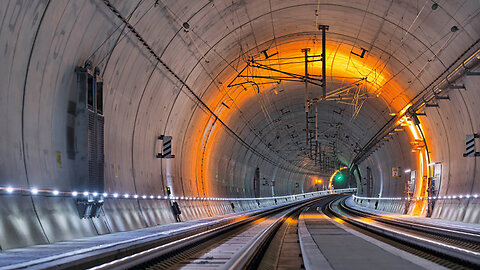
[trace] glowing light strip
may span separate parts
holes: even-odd
[[[290,198],[295,199],[302,196],[313,196],[318,195],[327,194],[331,191],[319,191],[290,195],[269,197],[251,198],[227,198],[205,197],[181,197],[173,196],[151,195],[142,194],[144,195],[124,193],[117,192],[111,193],[99,193],[95,191],[92,192],[88,191],[79,192],[75,191],[64,191],[45,189],[38,189],[34,187],[30,188],[17,188],[9,186],[4,187],[0,186],[0,192],[4,192],[10,194],[40,196],[47,196],[52,197],[56,196],[81,197],[91,197],[96,198],[98,197],[101,202],[105,199],[121,199],[164,200],[198,200],[221,201],[242,201],[261,200],[284,199],[288,199]],[[345,189],[337,189],[333,191],[337,193],[348,192],[353,192],[357,190],[354,188],[349,188]]]
[[[376,197],[363,197],[355,195],[353,195],[354,200],[355,199],[364,200],[441,200],[462,199],[475,199],[480,198],[480,194],[467,194],[463,195],[458,195],[440,196],[420,197],[380,197],[382,198]]]
[[[328,187],[331,192],[333,192],[333,188],[332,183],[333,185],[333,180],[337,173],[341,171],[342,170],[350,168],[348,167],[341,167],[341,168],[335,171],[331,176],[329,180],[329,182]]]

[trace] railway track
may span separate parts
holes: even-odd
[[[263,253],[268,252],[277,254],[276,260],[273,264],[278,263],[282,254],[289,253],[284,250],[276,251],[269,250],[269,244],[275,237],[278,230],[283,227],[288,227],[288,223],[294,223],[303,209],[316,202],[331,197],[327,196],[290,206],[272,210],[255,216],[247,217],[238,221],[177,240],[125,257],[114,260],[92,268],[97,270],[102,269],[196,269],[256,269],[261,265],[272,265],[271,261],[263,261]],[[301,260],[300,249],[297,243],[298,249],[294,251]],[[298,239],[295,226],[296,244]],[[297,269],[303,265],[299,263]],[[282,241],[286,237],[280,237]]]
[[[254,269],[315,269],[319,257],[314,257],[305,266],[299,241],[298,220],[301,213],[308,210],[312,213],[322,211],[333,219],[341,219],[360,232],[448,268],[455,269],[479,269],[480,263],[480,235],[470,231],[423,224],[367,213],[349,207],[344,203],[346,196],[330,195],[266,211],[256,215],[243,217],[234,222],[200,232],[124,257],[107,262],[92,269]]]
[[[435,225],[428,225],[399,219],[388,216],[383,216],[364,212],[348,207],[345,203],[347,196],[339,199],[333,200],[323,209],[324,213],[330,216],[338,218],[350,224],[354,227],[371,233],[382,238],[387,242],[405,250],[449,268],[460,269],[464,268],[479,269],[480,265],[480,232],[477,233],[469,231],[442,227]]]

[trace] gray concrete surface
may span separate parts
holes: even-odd
[[[356,153],[390,117],[389,113],[399,111],[415,96],[479,46],[480,28],[480,3],[476,0],[437,0],[438,8],[432,9],[433,1],[341,0],[202,1],[178,0],[146,1],[111,1],[121,14],[133,25],[155,52],[238,137],[226,131],[185,87],[153,58],[126,27],[100,0],[82,1],[43,0],[35,1],[8,0],[0,2],[0,53],[2,61],[0,68],[0,186],[71,191],[82,185],[74,182],[74,161],[66,155],[70,145],[67,139],[69,101],[74,100],[76,76],[74,70],[88,59],[99,69],[105,85],[105,186],[108,193],[165,194],[165,187],[170,185],[176,196],[209,197],[252,197],[254,172],[259,167],[261,181],[260,196],[291,194],[315,190],[313,176],[329,177],[315,172],[315,165],[301,149],[306,137],[302,129],[304,98],[302,84],[282,82],[276,90],[272,85],[262,88],[260,96],[251,86],[247,89],[226,87],[250,57],[262,57],[261,51],[299,54],[302,47],[320,48],[318,24],[329,24],[327,58],[333,62],[327,81],[331,89],[351,82],[338,77],[369,73],[385,75],[375,88],[367,87],[377,98],[368,100],[356,118],[351,120],[352,108],[342,103],[326,102],[319,107],[322,134],[321,143],[325,145],[336,144],[336,157],[347,165]],[[129,230],[173,222],[169,207],[161,203],[126,201],[106,202],[104,218],[90,220],[79,220],[73,199],[38,196],[21,196],[1,191],[0,196],[0,246],[2,250]],[[432,159],[445,165],[440,195],[458,193],[480,193],[478,158],[463,158],[465,135],[479,131],[479,76],[467,76],[454,83],[465,83],[466,90],[449,91],[450,100],[439,100],[439,107],[426,109],[427,117],[421,117]],[[399,179],[391,177],[391,167],[413,168],[419,167],[417,154],[411,152],[410,135],[406,132],[400,132],[359,166],[363,176],[367,166],[373,169],[372,196],[404,196],[406,175]],[[463,200],[456,202],[440,202],[435,207],[433,216],[445,219],[480,223],[478,200]],[[223,202],[183,203],[186,220],[231,213],[231,204]],[[155,140],[160,135],[173,135],[173,159],[157,159],[154,152]],[[384,210],[402,212],[402,205],[383,203],[379,206]],[[365,59],[356,58],[349,51],[363,48],[369,50]],[[320,94],[320,88],[311,87],[311,97]],[[366,180],[358,178],[359,188],[364,186]],[[186,30],[182,26],[186,21],[190,27]],[[256,207],[252,202],[244,207]],[[359,195],[367,195],[363,188]]]
[[[303,256],[310,256],[306,269],[444,269],[444,267],[396,248],[372,238],[361,234],[345,226],[340,222],[333,220],[319,211],[326,202],[321,202],[315,204],[302,214],[300,218],[303,222],[302,236],[311,238],[315,244],[308,247],[309,251]]]

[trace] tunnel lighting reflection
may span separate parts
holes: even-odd
[[[142,195],[143,199],[149,198],[154,200],[156,198],[160,200],[162,199],[166,200],[170,199],[177,200],[202,200],[231,201],[256,201],[261,200],[284,199],[292,199],[299,196],[302,196],[306,198],[319,195],[325,195],[330,193],[330,191],[327,190],[323,191],[318,191],[306,193],[292,195],[252,198],[248,197],[234,198],[236,197],[228,198],[200,197],[180,197],[156,195]],[[19,195],[24,194],[27,192],[34,195],[38,194],[44,196],[59,195],[76,197],[80,194],[86,197],[91,195],[92,197],[101,195],[99,201],[108,198],[108,192],[99,193],[95,191],[93,192],[86,191],[79,193],[76,191],[67,191],[32,188],[18,188],[10,186],[0,186],[0,192],[3,191],[7,193],[12,193],[17,190]],[[128,193],[121,194],[117,192],[109,194],[111,198],[117,198],[121,197],[126,198],[138,198],[140,195],[131,195]],[[350,188],[346,189],[337,189],[333,191],[337,193],[355,192],[357,188]]]
[[[421,201],[422,200],[445,200],[462,199],[477,198],[480,196],[477,194],[461,194],[463,195],[458,195],[438,196],[423,196],[408,198],[410,197],[365,197],[361,196],[353,195],[354,200],[408,200],[412,199]]]

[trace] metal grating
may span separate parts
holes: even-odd
[[[96,186],[98,181],[97,158],[97,147],[96,124],[96,114],[88,110],[88,138],[87,142],[88,160],[88,177],[89,175],[88,184],[88,188],[96,190]]]
[[[96,125],[97,123],[96,138],[96,149],[97,153],[96,158],[97,180],[96,184],[98,188],[98,190],[103,190],[104,188],[104,117],[100,115],[97,115],[97,120]]]

